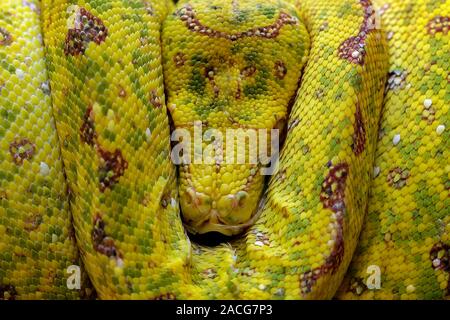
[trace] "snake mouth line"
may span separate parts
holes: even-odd
[[[196,239],[199,241],[196,241],[200,243],[207,238],[206,243],[210,243],[211,237],[214,241],[212,243],[220,244],[231,240],[235,238],[240,238],[244,237],[244,231],[256,223],[260,217],[262,213],[264,205],[266,201],[266,193],[264,193],[260,196],[258,205],[254,211],[252,215],[251,219],[244,223],[236,225],[228,225],[216,223],[211,223],[209,219],[200,223],[200,224],[193,226],[184,221],[183,222],[186,231]],[[211,231],[204,233],[199,233],[197,230],[201,229],[203,225],[207,224],[211,230]],[[216,233],[220,234],[220,237],[214,236]],[[221,222],[220,218],[217,214],[218,221]],[[220,229],[220,233],[216,231]]]

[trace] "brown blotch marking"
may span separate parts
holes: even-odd
[[[80,137],[81,141],[91,146],[94,146],[96,142],[95,143],[97,136],[95,129],[94,117],[93,110],[92,106],[89,106],[86,111],[83,118],[83,122],[81,127],[80,130]]]
[[[319,30],[322,31],[324,31],[329,29],[329,23],[330,22],[326,21],[320,26]]]
[[[244,77],[249,77],[253,76],[256,72],[257,70],[255,66],[248,66],[241,71],[241,75]]]
[[[94,226],[92,231],[91,236],[93,243],[94,249],[98,252],[108,257],[121,258],[121,254],[118,251],[116,247],[113,239],[106,234],[105,229],[105,224],[101,216],[97,214],[94,220]]]
[[[0,189],[0,201],[3,200],[8,200],[8,195],[6,191],[7,190]]]
[[[99,148],[98,151],[100,158],[101,163],[98,170],[99,171],[100,187],[101,192],[104,192],[106,189],[111,188],[115,185],[128,167],[128,162],[124,158],[121,151],[117,149],[112,153]]]
[[[108,30],[101,19],[95,16],[84,8],[80,8],[75,16],[74,27],[75,28],[69,29],[65,40],[65,45],[64,49],[65,55],[78,56],[76,55],[84,54],[90,42],[93,42],[99,45],[104,42],[108,34]]]
[[[348,39],[343,43],[341,45],[339,49],[339,57],[348,61],[355,64],[363,65],[366,53],[365,46],[365,39],[360,39],[362,38],[358,37],[352,37]]]
[[[364,16],[363,21],[358,34],[347,39],[340,45],[339,50],[339,57],[348,61],[355,64],[364,65],[366,53],[366,41],[367,37],[372,30],[374,30],[374,26],[376,25],[376,20],[375,11],[370,0],[360,0],[360,4],[361,4],[364,10]]]
[[[235,95],[235,99],[238,100],[242,97],[242,88],[240,78],[237,84],[237,90]]]
[[[362,278],[352,278],[350,281],[349,285],[348,290],[349,291],[358,296],[360,296],[363,292],[367,290],[367,286]]]
[[[0,45],[3,46],[8,46],[12,43],[13,39],[11,34],[9,31],[2,27],[0,27]]]
[[[149,14],[150,16],[154,16],[155,12],[155,11],[151,3],[147,1],[143,1],[144,7],[148,15]]]
[[[170,203],[171,202],[171,198],[169,194],[165,193],[161,198],[161,199],[160,203],[163,208],[166,209]]]
[[[157,94],[156,90],[152,90],[150,94],[150,103],[156,108],[161,108],[162,106],[162,100]]]
[[[49,81],[45,81],[41,83],[40,88],[45,95],[50,95],[51,93],[51,86]]]
[[[247,66],[241,71],[240,76],[238,79],[237,90],[235,96],[235,97],[238,101],[242,96],[242,86],[241,81],[242,83],[242,78],[245,78],[253,76],[256,72],[257,71],[255,66]]]
[[[440,32],[446,35],[448,34],[450,27],[450,17],[436,16],[428,22],[427,27],[426,25],[428,34],[433,35],[434,37],[435,34]]]
[[[322,88],[318,88],[320,89],[317,89],[315,93],[315,97],[319,100],[323,100],[321,99],[323,98],[325,94],[323,89]]]
[[[43,221],[43,217],[40,214],[36,213],[37,214],[32,214],[32,215],[26,218],[24,222],[25,222],[24,229],[29,232],[37,229]]]
[[[450,274],[450,245],[444,243],[440,242],[435,244],[430,251],[430,255],[431,265],[434,270],[441,270],[445,272]],[[446,295],[450,295],[450,275],[449,276],[446,291]]]
[[[389,186],[399,189],[403,188],[405,186],[410,175],[409,171],[405,169],[402,169],[398,167],[395,168],[389,171],[387,178],[387,183],[388,181]]]
[[[173,293],[164,293],[166,294],[162,294],[152,299],[153,300],[177,300],[176,295]]]
[[[386,88],[386,91],[391,90],[397,90],[402,89],[405,87],[408,74],[408,72],[403,70],[394,70],[389,73],[388,82],[388,84]]]
[[[338,269],[342,261],[344,253],[344,244],[342,232],[342,223],[340,226],[337,230],[338,230],[338,234],[335,240],[335,244],[331,254],[326,260],[325,264],[317,268],[310,271],[306,272],[300,276],[300,289],[303,294],[307,294],[311,292],[315,284],[319,278],[331,271],[333,275]]]
[[[186,57],[183,53],[179,52],[173,58],[174,64],[175,62],[176,67],[181,67],[185,65],[186,61]]]
[[[186,27],[190,30],[213,38],[221,38],[233,41],[247,37],[258,37],[272,39],[276,38],[280,33],[282,27],[286,25],[298,25],[298,19],[286,13],[282,12],[279,15],[278,19],[273,24],[263,27],[251,29],[247,31],[230,34],[215,30],[202,24],[198,19],[194,10],[191,5],[188,4],[183,7],[177,13],[181,20],[185,22]]]
[[[121,86],[119,86],[119,97],[124,98],[127,96],[127,93],[125,89]]]
[[[442,270],[446,272],[450,272],[450,245],[445,244],[441,242],[440,242],[436,244],[435,244],[430,251],[430,261],[431,259],[433,269],[438,270]]]
[[[77,55],[82,54],[85,52],[86,48],[84,43],[78,31],[74,29],[69,29],[66,38],[64,51],[66,56],[69,55],[73,55],[73,56]]]
[[[433,60],[429,62],[424,65],[424,71],[427,73],[429,73],[432,67],[433,66],[437,64],[438,63],[434,60]]]
[[[149,44],[149,39],[145,37],[140,37],[140,42],[142,46],[145,46]]]
[[[14,286],[9,284],[5,285],[0,284],[0,300],[15,300],[18,294]]]
[[[435,120],[436,111],[432,106],[427,109],[424,109],[422,113],[422,120],[428,121],[427,122],[427,124],[431,125]]]
[[[279,80],[283,80],[285,77],[287,73],[287,69],[284,62],[282,61],[277,61],[275,64],[275,77],[279,79]]]
[[[317,281],[323,274],[321,268],[319,268],[303,273],[300,277],[300,287],[302,294],[307,294],[311,292],[313,287]]]
[[[240,270],[243,270],[238,273],[242,276],[248,277],[252,277],[256,272],[257,271],[253,268],[244,268]]]
[[[205,278],[211,279],[215,279],[217,276],[217,271],[213,268],[207,268],[209,269],[205,269],[202,273]]]
[[[216,68],[212,67],[207,67],[205,70],[205,79],[206,77],[209,81],[211,86],[212,86],[215,97],[216,98],[219,96],[220,90],[216,83],[215,78]]]
[[[262,243],[267,246],[270,246],[270,240],[269,236],[265,233],[264,232],[255,230],[254,232],[255,234],[256,241],[260,241]]]
[[[348,174],[349,167],[346,163],[342,163],[331,167],[328,175],[322,185],[322,191],[320,195],[320,199],[324,207],[325,208],[330,209],[334,212],[338,212],[345,209],[345,204],[344,200],[345,196],[345,189],[346,181]]]
[[[333,249],[323,265],[305,273],[300,276],[300,288],[302,293],[305,294],[310,293],[318,279],[324,275],[330,272],[333,274],[337,271],[342,261],[344,253],[344,242],[343,229],[345,209],[345,189],[349,168],[348,164],[344,163],[341,163],[334,166],[330,165],[330,170],[322,186],[322,190],[320,198],[324,208],[329,209],[334,212],[334,225],[336,232]]]
[[[17,139],[10,144],[9,149],[11,155],[15,164],[18,165],[22,165],[25,160],[30,160],[33,156],[35,153],[36,147],[34,143],[33,143],[29,140],[25,138],[21,139]]]
[[[359,103],[358,103],[356,107],[355,116],[355,120],[353,125],[354,129],[353,140],[352,149],[355,155],[359,155],[365,150],[366,138],[366,131],[363,117]]]

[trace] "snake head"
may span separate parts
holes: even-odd
[[[255,170],[253,166],[245,165],[228,165],[221,167],[205,165],[185,165],[180,169],[180,200],[183,217],[185,224],[191,232],[201,234],[215,231],[229,236],[237,234],[250,225],[257,213],[256,209],[264,184],[263,176],[254,174]]]
[[[255,221],[265,180],[261,170],[266,164],[260,156],[271,157],[273,148],[274,129],[287,119],[290,103],[295,97],[302,69],[306,62],[309,46],[309,35],[295,8],[282,2],[269,0],[257,6],[250,2],[240,1],[208,1],[193,0],[181,2],[175,12],[164,21],[162,34],[164,75],[168,107],[176,131],[185,129],[187,137],[183,137],[183,148],[184,161],[180,167],[180,194],[182,214],[187,228],[196,233],[215,231],[228,235],[233,235],[241,232]]]

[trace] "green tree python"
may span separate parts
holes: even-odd
[[[450,51],[450,1],[446,0],[237,0],[192,0],[175,3],[157,0],[1,0],[0,9],[0,299],[189,299],[444,299],[450,296],[450,168],[449,161]],[[232,164],[211,156],[209,163],[173,163],[173,132],[215,129],[223,136],[228,129],[254,131],[278,128],[283,142],[275,171],[267,177],[261,174],[262,163]],[[213,245],[197,234],[220,232],[225,239]],[[73,270],[78,271],[80,285],[73,285]],[[217,142],[213,155],[228,148]],[[181,156],[199,153],[195,145]]]

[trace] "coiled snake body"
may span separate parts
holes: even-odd
[[[176,5],[165,1],[139,0],[2,0],[0,10],[0,299],[68,299],[98,297],[105,299],[399,299],[441,299],[449,296],[450,245],[448,116],[450,101],[449,1],[352,0],[244,1],[183,1]],[[173,129],[193,130],[195,123],[224,132],[227,128],[262,129],[282,128],[286,134],[276,172],[266,180],[258,173],[259,165],[191,164],[176,168],[171,159],[169,112]],[[218,231],[229,235],[243,233],[214,248],[191,241],[184,227],[197,232]],[[81,287],[68,287],[69,267],[81,267]],[[367,278],[373,269],[380,285],[373,288]]]

